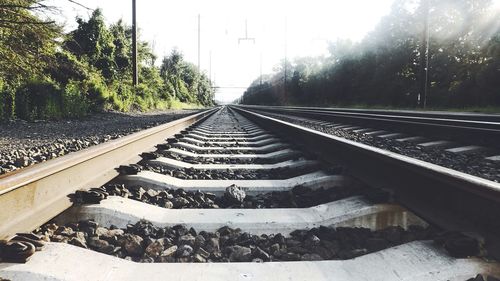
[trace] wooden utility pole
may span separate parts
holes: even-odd
[[[200,92],[201,76],[201,67],[200,62],[201,44],[201,29],[200,14],[198,14],[198,72],[199,80],[197,88],[198,96],[200,96]]]
[[[212,50],[210,50],[209,53],[209,80],[211,83],[212,79]]]
[[[423,21],[423,27],[422,40],[419,53],[420,53],[420,62],[419,85],[419,104],[425,109],[427,105],[427,98],[429,87],[428,83],[429,77],[429,14],[429,0],[423,0],[421,5]]]
[[[136,86],[138,85],[138,74],[137,53],[137,34],[136,13],[136,0],[132,0],[132,66],[133,78],[132,76],[133,81],[133,85]]]
[[[200,14],[198,14],[198,45],[198,69],[199,73],[201,71],[200,66],[200,57],[201,41],[200,35],[201,33],[201,27],[200,18]]]
[[[259,68],[260,72],[260,86],[262,86],[263,79],[262,78],[262,74],[263,76],[262,71],[263,55],[262,50],[260,53],[260,64]]]
[[[284,57],[285,55],[284,62],[284,98],[286,103],[287,95],[287,19],[285,16],[285,29],[284,34],[285,32],[284,51]]]

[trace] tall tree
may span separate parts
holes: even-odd
[[[53,62],[53,54],[55,53],[56,39],[60,34],[61,30],[47,15],[51,13],[56,8],[46,5],[42,0],[3,0],[0,4],[0,80],[4,80],[5,84],[16,84],[22,79],[43,75],[43,71],[45,67]]]
[[[115,46],[113,40],[113,35],[109,30],[104,22],[104,18],[100,9],[95,9],[87,22],[81,18],[77,18],[78,25],[77,29],[69,33],[65,42],[65,47],[79,58],[87,61],[101,71],[103,75],[106,79],[111,80],[116,73],[115,54]]]

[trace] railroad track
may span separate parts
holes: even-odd
[[[247,106],[262,113],[280,119],[352,140],[408,156],[490,180],[500,182],[500,149],[498,139],[500,139],[500,115],[420,112],[340,109],[288,107],[264,107]]]
[[[335,121],[338,126],[345,125],[345,128],[368,129],[376,135],[387,135],[393,133],[388,138],[400,138],[420,136],[420,139],[415,139],[416,142],[423,142],[424,137],[430,137],[437,141],[441,138],[448,140],[447,144],[443,142],[431,144],[429,146],[451,147],[455,145],[449,140],[467,143],[473,141],[476,146],[468,147],[466,151],[477,151],[481,148],[476,145],[482,145],[495,148],[500,155],[500,145],[497,141],[500,137],[500,115],[494,114],[461,113],[385,110],[372,110],[329,108],[319,108],[268,106],[245,106],[264,112],[280,113],[325,121]],[[500,161],[500,157],[494,157],[490,160],[496,160]]]
[[[486,276],[500,276],[500,265],[484,257],[495,257],[497,244],[498,183],[462,174],[352,142],[263,115],[241,107],[223,107],[204,112],[26,169],[0,178],[0,236],[7,241],[1,247],[0,279],[20,280],[228,280],[466,280],[479,274]]]

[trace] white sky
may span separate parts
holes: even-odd
[[[159,61],[176,46],[183,54],[186,60],[196,64],[198,60],[197,44],[197,15],[201,14],[201,68],[210,76],[210,51],[211,53],[211,77],[217,86],[226,87],[246,87],[260,75],[260,58],[262,53],[262,70],[264,74],[269,73],[285,57],[285,21],[287,33],[287,55],[289,60],[299,56],[314,56],[327,54],[327,42],[340,38],[347,38],[357,41],[374,28],[382,16],[388,14],[393,0],[287,0],[185,0],[179,1],[137,0],[137,20],[142,40],[148,41],[154,48],[155,53],[159,56]],[[92,8],[100,7],[109,23],[114,22],[121,18],[127,23],[131,24],[131,0],[76,0],[80,3]],[[74,19],[77,15],[87,18],[90,12],[65,0],[51,0],[53,4],[61,8],[63,12],[63,19],[71,28],[76,26]],[[238,98],[245,88],[219,89],[215,99],[228,102]],[[238,44],[238,38],[245,37],[245,19],[248,23],[248,37],[255,37],[255,45],[250,41],[245,41]]]

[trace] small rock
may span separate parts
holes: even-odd
[[[148,196],[152,198],[158,195],[158,192],[152,189],[148,189],[148,191],[146,193]]]
[[[206,243],[206,239],[201,235],[197,235],[195,238],[194,245],[196,248],[200,248],[201,247]]]
[[[188,235],[184,235],[180,237],[179,238],[178,243],[181,245],[187,245],[194,246],[196,238],[192,235],[190,234],[186,234]]]
[[[164,240],[162,239],[158,239],[147,246],[145,250],[145,254],[150,257],[155,257],[160,256],[164,249]]]
[[[280,244],[276,243],[274,245],[273,243],[270,247],[270,253],[273,254],[277,251],[280,250]]]
[[[55,234],[66,236],[70,236],[74,234],[74,230],[69,227],[61,226],[55,231]]]
[[[246,194],[243,189],[242,189],[234,184],[228,187],[227,187],[225,192],[224,197],[225,198],[230,202],[235,204],[239,204],[243,203],[246,196]]]
[[[139,256],[143,254],[144,250],[142,246],[143,239],[139,236],[138,235],[130,234],[126,234],[125,233],[121,239],[121,245],[129,255],[135,256]]]
[[[162,257],[169,257],[173,255],[177,251],[178,247],[175,245],[173,246],[172,246],[164,250],[161,254]]]
[[[163,207],[168,209],[172,209],[174,206],[174,205],[171,201],[167,200],[165,200],[163,204]]]
[[[193,258],[194,263],[195,262],[199,262],[201,263],[206,262],[206,258],[205,258],[198,254],[195,254]]]
[[[318,237],[314,235],[309,235],[304,242],[305,246],[308,247],[313,247],[319,245],[321,241]]]
[[[209,238],[206,243],[205,245],[205,249],[210,253],[216,253],[220,251],[219,243],[219,239],[217,238]]]
[[[229,259],[232,262],[250,262],[252,259],[252,250],[249,248],[236,245],[237,246],[231,246],[226,249],[230,252]]]
[[[304,261],[316,261],[323,260],[323,259],[320,255],[316,254],[312,253],[314,254],[306,254],[302,255],[301,260]]]
[[[172,198],[171,203],[173,204],[173,208],[181,208],[189,204],[189,201],[186,199],[182,197]]]
[[[96,238],[90,238],[88,242],[88,246],[93,249],[97,251],[105,253],[109,252],[110,249],[109,248],[110,244],[107,241]]]
[[[15,165],[18,167],[25,167],[29,165],[29,163],[30,159],[28,157],[24,156],[23,157],[17,158],[14,164]]]
[[[280,256],[281,259],[287,261],[297,261],[301,259],[301,256],[299,254],[288,252],[286,252]]]
[[[210,253],[204,249],[202,248],[200,248],[195,252],[204,258],[207,259],[210,255]]]
[[[142,167],[140,165],[136,164],[133,164],[129,165],[122,165],[115,169],[122,175],[135,175],[141,171],[142,169]]]
[[[187,245],[180,245],[177,250],[176,253],[177,256],[180,257],[186,257],[190,256],[193,252],[193,248],[191,246]]]
[[[85,240],[82,240],[76,237],[71,238],[68,242],[68,243],[79,247],[86,248],[87,248],[87,245]]]
[[[100,237],[102,236],[106,237],[110,237],[109,232],[110,231],[106,228],[102,227],[98,227],[95,231],[95,234]]]
[[[259,247],[255,247],[252,252],[252,256],[255,258],[258,258],[264,261],[269,261],[270,259],[270,255]]]

